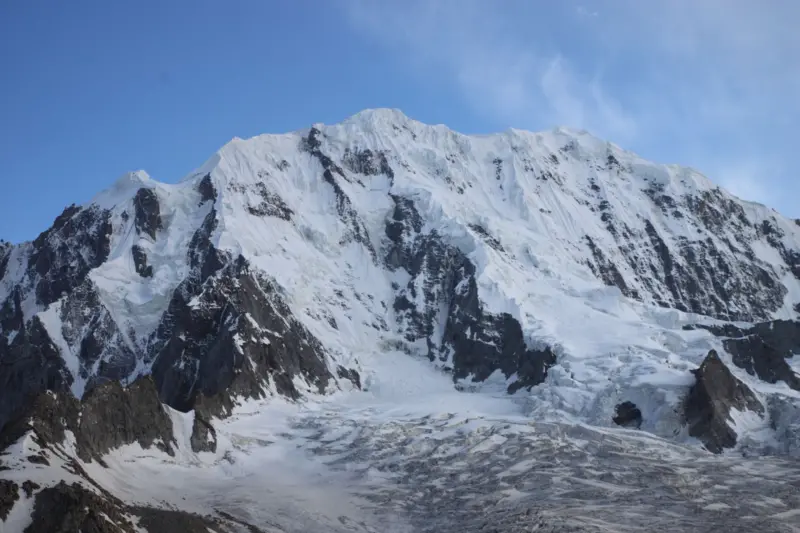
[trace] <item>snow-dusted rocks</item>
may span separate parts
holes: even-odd
[[[134,264],[135,270],[140,276],[148,278],[153,276],[153,267],[148,264],[146,251],[140,245],[133,245],[131,249],[131,253]]]
[[[509,392],[539,384],[545,379],[547,368],[555,362],[555,357],[549,346],[539,350],[526,347],[519,321],[508,313],[494,314],[486,310],[478,295],[475,266],[459,248],[449,245],[435,229],[423,234],[423,220],[411,199],[396,196],[391,198],[395,204],[391,217],[386,220],[386,234],[391,242],[385,260],[390,271],[401,271],[409,276],[405,287],[394,284],[396,294],[393,306],[397,319],[406,340],[412,343],[423,342],[429,358],[451,368],[456,379],[470,378],[474,381],[484,381],[499,369],[507,380],[516,374],[516,380],[508,386]]]
[[[800,391],[800,378],[787,361],[800,351],[800,321],[779,320],[754,324],[750,327],[739,327],[731,324],[722,326],[699,326],[709,330],[723,339],[725,350],[730,353],[734,364],[760,379],[769,383],[783,382],[794,390]]]
[[[79,401],[68,393],[55,394],[47,391],[30,402],[22,414],[7,424],[0,433],[0,447],[7,447],[27,435],[34,439],[40,449],[40,454],[47,462],[47,456],[73,438],[76,456],[85,461],[100,460],[108,452],[125,445],[136,443],[145,448],[156,447],[169,454],[173,453],[171,444],[174,440],[172,422],[165,408],[160,402],[153,380],[149,376],[140,378],[124,389],[118,381],[109,381],[92,389]]]
[[[0,479],[0,520],[5,521],[14,505],[19,499],[19,485],[13,481]]]
[[[737,434],[732,425],[734,412],[742,413],[751,412],[762,417],[765,410],[753,392],[741,381],[734,376],[721,360],[716,352],[712,350],[694,373],[697,381],[692,387],[686,400],[685,415],[690,435],[699,438],[708,450],[717,453],[736,444]]]
[[[83,531],[97,533],[137,533],[144,531],[151,533],[256,533],[261,530],[251,525],[221,518],[213,518],[175,510],[129,505],[107,492],[97,493],[77,483],[68,484],[63,481],[54,486],[45,488],[37,492],[34,498],[33,510],[26,533],[49,533],[59,531]]]
[[[5,276],[9,257],[10,253],[12,249],[12,245],[4,240],[0,239],[0,280]]]
[[[233,406],[232,396],[245,399],[266,397],[272,391],[295,400],[300,396],[295,379],[301,379],[317,393],[323,393],[331,377],[326,362],[324,348],[299,321],[294,318],[272,282],[250,266],[241,256],[206,280],[189,302],[178,290],[159,330],[170,335],[157,352],[153,370],[163,401],[184,412],[195,407],[198,396],[204,396],[203,407],[211,417],[228,414]]]
[[[154,190],[149,188],[140,188],[137,192],[134,197],[135,228],[138,233],[148,235],[151,239],[155,240],[157,231],[162,229],[162,222],[158,197]]]

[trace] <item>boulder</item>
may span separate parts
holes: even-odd
[[[612,419],[615,424],[628,428],[633,427],[637,429],[641,426],[643,420],[641,410],[632,402],[626,401],[619,404],[615,407],[615,415]]]
[[[733,375],[714,350],[711,350],[698,369],[693,371],[696,381],[687,396],[684,411],[685,420],[691,436],[698,438],[708,450],[714,453],[721,453],[723,449],[733,447],[737,440],[737,434],[731,426],[731,410],[751,411],[763,416],[764,408],[753,392],[741,381]]]

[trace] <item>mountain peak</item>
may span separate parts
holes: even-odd
[[[343,124],[352,123],[391,124],[402,124],[412,120],[404,114],[400,109],[394,108],[368,108],[354,114],[342,121]]]
[[[116,180],[112,186],[96,195],[89,203],[108,209],[112,208],[116,205],[132,197],[139,188],[152,188],[160,184],[153,180],[147,172],[143,170],[137,170],[126,173]]]

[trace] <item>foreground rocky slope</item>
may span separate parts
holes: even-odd
[[[555,423],[570,420],[641,430],[667,439],[699,443],[715,453],[736,446],[764,453],[800,454],[800,380],[794,370],[800,300],[800,225],[765,207],[735,198],[690,169],[654,164],[585,133],[565,130],[535,133],[514,130],[490,136],[464,136],[441,126],[427,126],[391,110],[371,110],[333,126],[318,125],[295,133],[234,140],[177,185],[159,183],[142,172],[130,173],[84,206],[70,206],[33,243],[0,244],[0,440],[5,448],[31,441],[37,458],[54,449],[73,463],[102,462],[109,453],[133,445],[168,455],[183,447],[193,454],[220,454],[218,422],[253,402],[269,398],[308,399],[341,391],[371,391],[373,370],[379,358],[399,355],[429,360],[427,372],[446,372],[459,391],[510,394],[527,402],[530,417]],[[82,475],[41,498],[85,498],[68,487],[95,478]],[[126,507],[112,512],[140,516]]]

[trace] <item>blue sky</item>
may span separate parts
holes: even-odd
[[[245,0],[95,1],[6,0],[0,4],[0,191],[0,237],[13,242],[35,238],[68,204],[85,202],[128,170],[143,169],[161,181],[176,182],[233,137],[294,130],[319,122],[333,123],[367,107],[396,107],[423,122],[442,123],[465,133],[498,131],[510,127],[538,130],[560,125],[583,128],[657,161],[692,165],[740,196],[766,203],[789,215],[800,216],[794,155],[800,112],[800,31],[800,3],[793,0],[675,0],[663,1],[613,0],[546,2],[523,0]]]

